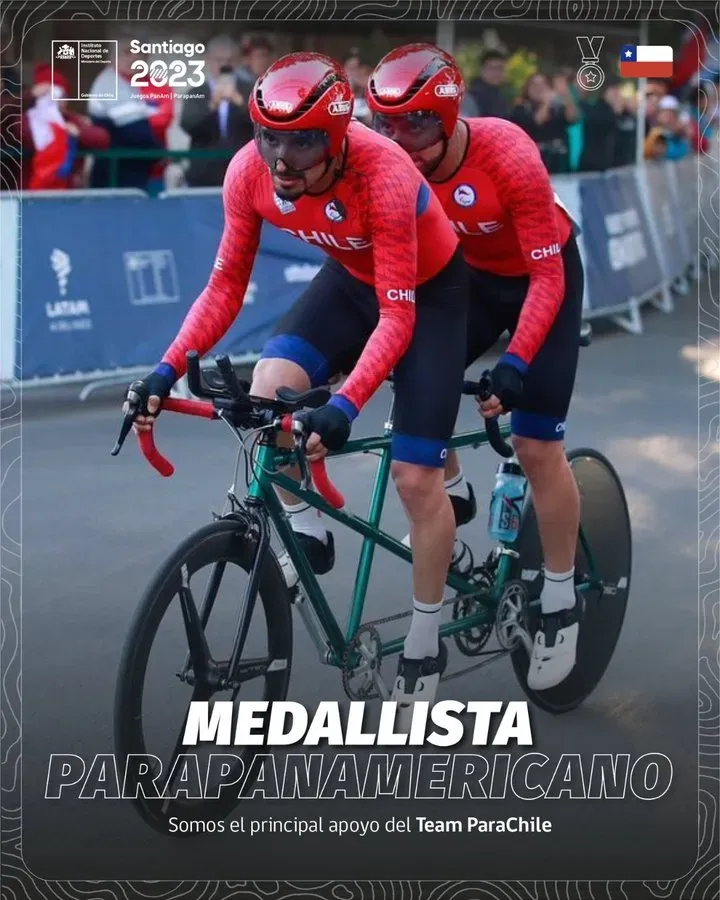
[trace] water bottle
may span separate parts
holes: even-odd
[[[526,490],[527,482],[523,472],[515,457],[500,464],[497,471],[496,482],[491,498],[488,529],[491,539],[510,544],[516,540],[519,532],[522,508]]]

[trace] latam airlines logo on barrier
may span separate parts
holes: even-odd
[[[46,318],[50,320],[49,330],[53,332],[85,331],[92,330],[92,324],[90,304],[86,299],[71,300],[67,298],[45,303],[45,310]],[[60,297],[66,298],[68,291],[69,276],[72,271],[71,258],[68,253],[58,248],[54,248],[49,258],[51,267],[56,277]]]
[[[71,257],[64,251],[55,247],[50,256],[50,262],[58,283],[58,289],[61,296],[66,296],[69,277],[72,270]]]

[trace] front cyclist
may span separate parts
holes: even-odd
[[[542,623],[536,635],[527,679],[529,688],[542,691],[563,681],[575,666],[580,608],[574,586],[574,563],[579,520],[579,492],[564,452],[565,425],[577,369],[583,290],[583,270],[570,218],[558,204],[535,143],[516,125],[496,118],[458,119],[465,84],[453,57],[431,44],[412,44],[394,50],[382,59],[369,79],[368,102],[374,114],[373,128],[402,146],[431,185],[460,238],[464,256],[470,267],[471,294],[468,315],[468,366],[493,346],[506,329],[512,339],[492,373],[496,396],[480,406],[485,418],[512,411],[511,427],[516,454],[531,484],[544,557],[544,578],[541,596]],[[449,458],[445,477],[455,493],[469,495],[454,453]]]
[[[240,311],[258,247],[262,222],[267,221],[303,241],[320,246],[330,258],[278,325],[254,371],[252,394],[272,399],[278,386],[288,386],[300,392],[328,383],[335,375],[350,371],[348,379],[326,406],[304,415],[313,434],[307,445],[310,459],[342,447],[360,410],[393,370],[396,401],[392,442],[393,478],[410,521],[414,556],[414,613],[401,661],[404,677],[424,686],[429,700],[446,663],[446,652],[437,644],[438,610],[451,557],[456,525],[453,507],[444,486],[443,468],[461,397],[467,324],[467,271],[456,234],[427,183],[398,146],[351,119],[353,94],[341,67],[335,61],[315,53],[297,53],[280,59],[256,82],[250,105],[256,140],[239,151],[229,165],[223,188],[225,227],[209,283],[192,306],[177,337],[153,373],[144,380],[148,414],[137,418],[136,429],[150,428],[161,401],[184,371],[187,350],[204,355],[223,337]],[[316,573],[328,572],[334,561],[333,539],[316,514],[290,494],[281,493],[283,505]]]

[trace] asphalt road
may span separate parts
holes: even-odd
[[[117,878],[188,879],[380,877],[380,859],[384,878],[672,879],[691,869],[697,846],[697,411],[697,297],[690,296],[669,316],[649,310],[642,337],[611,330],[583,351],[567,438],[568,446],[592,446],[609,455],[625,484],[634,530],[633,584],[624,630],[607,675],[582,708],[564,717],[533,712],[534,749],[554,759],[571,752],[588,761],[593,753],[666,753],[673,765],[672,789],[661,800],[572,801],[485,801],[480,814],[492,818],[515,814],[553,819],[552,836],[482,836],[458,858],[449,836],[415,836],[413,846],[398,855],[387,837],[313,843],[285,836],[250,847],[227,835],[177,842],[151,832],[126,802],[43,799],[50,753],[75,753],[87,758],[112,751],[112,711],[117,665],[132,613],[150,576],[177,543],[222,507],[235,459],[231,435],[220,425],[166,415],[158,425],[157,443],[176,465],[176,476],[163,480],[145,464],[130,441],[118,459],[109,455],[119,424],[118,407],[103,397],[82,405],[27,394],[22,435],[23,697],[23,852],[33,872],[46,878],[87,879]],[[290,698],[307,704],[344,698],[338,671],[319,666],[313,645],[298,623]],[[251,807],[258,814],[380,817],[395,810],[403,815],[456,815],[441,803],[346,803],[337,799],[333,805],[291,804],[280,813],[270,804]],[[443,699],[520,700],[524,698],[507,660],[441,687]],[[366,619],[407,609],[410,596],[409,569],[378,551]],[[497,461],[489,450],[463,453],[463,464],[480,500],[481,512],[464,536],[481,552],[486,548],[485,509]],[[333,608],[343,623],[360,542],[336,530],[338,565],[323,581]],[[332,475],[354,509],[366,508],[374,465],[372,456],[332,466]],[[377,431],[387,411],[388,393],[382,390],[357,422],[356,434]],[[384,525],[399,536],[405,533],[403,514],[391,489]],[[169,706],[159,690],[155,710],[159,733],[170,733]],[[157,665],[171,678],[177,655],[168,643]],[[464,402],[461,427],[476,425],[474,405]],[[450,666],[460,665],[454,650]]]

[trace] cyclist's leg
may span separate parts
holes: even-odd
[[[502,308],[497,306],[493,299],[496,292],[494,288],[495,277],[469,269],[469,291],[466,368],[486,353],[496,342],[507,326],[507,316],[502,316]],[[466,481],[456,450],[449,450],[447,458],[444,477],[446,490],[449,494],[458,526],[466,524],[473,520],[477,511],[477,506],[472,485]]]
[[[444,587],[456,530],[452,506],[444,487],[444,465],[460,402],[467,329],[467,269],[461,257],[457,254],[444,271],[416,291],[416,319],[413,338],[407,352],[395,369],[395,390],[396,398],[392,440],[393,478],[410,522],[413,553],[413,617],[401,657],[393,697],[405,707],[419,697],[431,701],[446,663],[447,653],[438,636]]]
[[[576,377],[582,312],[583,270],[576,243],[572,237],[563,251],[566,290],[564,301],[543,346],[533,361],[524,380],[522,401],[511,416],[513,441],[517,456],[531,484],[544,560],[544,582],[541,596],[542,624],[537,634],[528,679],[531,689],[545,689],[560,683],[574,667],[577,643],[579,608],[574,585],[574,568],[580,512],[580,500],[576,482],[566,458],[564,443],[567,416]]]
[[[278,387],[287,386],[299,391],[322,385],[356,359],[377,321],[377,306],[372,289],[358,282],[338,263],[328,260],[304,292],[280,320],[264,347],[260,359],[255,368],[251,390],[254,395],[273,398]],[[299,536],[313,569],[320,575],[330,570],[334,561],[332,535],[327,532],[319,513],[287,491],[278,489],[278,494],[289,516],[293,529]],[[288,583],[295,583],[297,576],[287,557],[284,553],[281,560]],[[292,446],[292,440],[287,434],[278,437],[280,446]],[[287,471],[289,477],[299,481],[300,474],[296,467]]]

